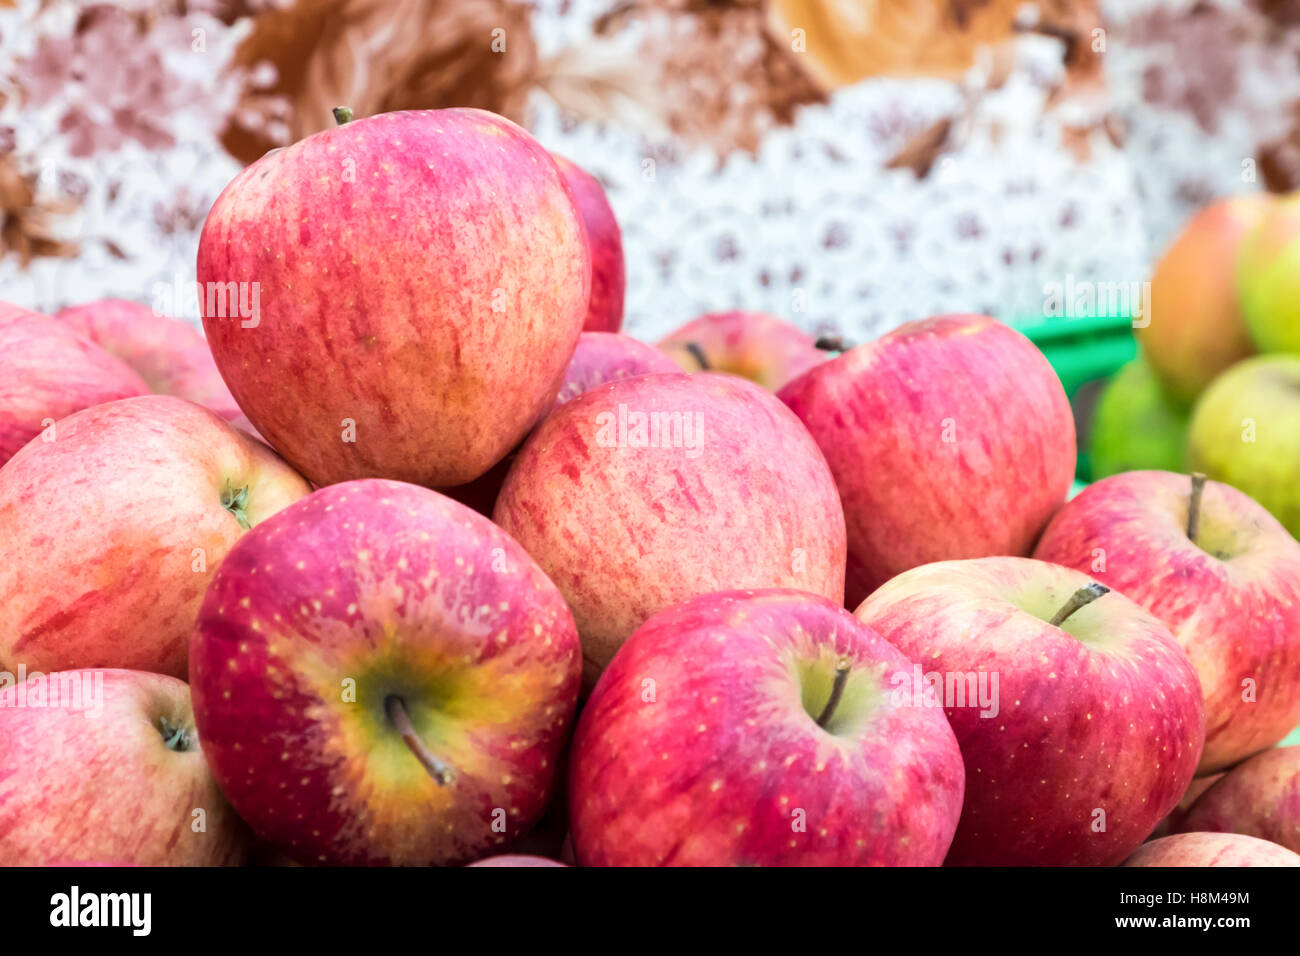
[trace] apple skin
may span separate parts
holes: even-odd
[[[250,533],[226,557],[209,588],[191,641],[190,664],[196,718],[210,766],[223,791],[258,836],[304,864],[363,865],[449,864],[472,861],[520,838],[544,812],[576,702],[582,656],[571,616],[558,592],[521,548],[488,520],[438,493],[405,483],[374,479],[343,483],[319,490]],[[401,697],[419,736],[456,774],[450,784],[437,784],[408,748],[384,711],[389,695]],[[354,702],[340,690],[353,680]]]
[[[623,334],[610,332],[582,332],[560,388],[548,413],[581,394],[607,382],[653,373],[675,372],[678,366],[655,348]],[[490,518],[497,498],[518,450],[515,449],[483,475],[464,485],[437,490]]]
[[[1286,847],[1300,854],[1300,745],[1269,749],[1254,756],[1230,770],[1200,796],[1175,827],[1176,831],[1228,832],[1258,837]]]
[[[388,477],[430,486],[460,485],[480,476],[516,446],[554,397],[583,325],[590,291],[591,262],[583,224],[556,162],[528,133],[504,118],[476,109],[397,111],[350,122],[267,154],[233,179],[214,204],[201,233],[196,272],[204,290],[229,283],[258,283],[260,307],[254,318],[203,316],[208,343],[230,391],[259,432],[316,486],[361,477]]]
[[[244,861],[250,834],[218,790],[195,735],[189,690],[182,681],[163,675],[129,670],[63,671],[59,681],[100,682],[102,712],[47,699],[44,706],[20,705],[18,685],[0,687],[0,862],[7,866],[71,865],[66,861],[107,861],[77,865],[236,866]],[[161,720],[183,730],[184,750],[166,744]],[[202,832],[195,832],[197,809],[204,810]]]
[[[1153,369],[1174,401],[1186,406],[1223,370],[1256,351],[1238,303],[1236,261],[1244,239],[1259,223],[1274,202],[1268,194],[1260,193],[1222,200],[1204,207],[1187,223],[1157,263],[1150,282],[1150,312],[1147,325],[1133,330]]]
[[[1090,432],[1091,476],[1094,481],[1124,471],[1147,469],[1185,470],[1189,414],[1168,398],[1146,360],[1141,356],[1122,367],[1104,388],[1094,410]]]
[[[61,309],[54,318],[66,322],[83,335],[134,369],[144,380],[151,391],[185,398],[212,410],[228,421],[236,421],[243,415],[224,382],[203,336],[184,321],[157,314],[148,305],[124,300],[106,299]]]
[[[584,866],[705,865],[938,866],[943,859],[957,825],[963,794],[962,757],[947,721],[938,709],[897,702],[892,695],[894,674],[912,672],[912,661],[833,602],[797,590],[774,589],[706,594],[651,617],[618,651],[582,712],[575,735],[570,775],[570,810],[575,857]],[[838,660],[852,664],[842,697],[825,730],[816,721],[829,699]]]
[[[497,500],[493,519],[521,543],[565,595],[582,637],[586,686],[590,686],[622,642],[652,614],[699,594],[736,588],[797,587],[843,603],[845,547],[844,519],[830,471],[810,436],[782,404],[757,385],[727,374],[649,374],[602,385],[563,405],[544,420],[521,449]],[[631,414],[677,413],[692,424],[692,437],[682,427],[680,447],[634,447]],[[622,407],[630,417],[627,441],[613,431]]]
[[[1235,834],[1198,832],[1176,834],[1151,841],[1142,845],[1122,865],[1126,867],[1285,867],[1300,866],[1300,855],[1276,844],[1253,837]]]
[[[1243,242],[1237,262],[1237,278],[1240,290],[1241,308],[1251,335],[1260,351],[1300,353],[1300,193],[1292,193],[1284,199],[1275,200],[1257,226]]]
[[[1074,570],[1022,557],[992,557],[935,563],[904,572],[870,596],[854,614],[928,672],[961,674],[983,671],[998,675],[998,714],[985,717],[972,705],[945,708],[965,761],[966,789],[961,819],[946,862],[952,865],[1118,865],[1179,802],[1193,777],[1204,737],[1204,710],[1192,664],[1163,623],[1114,590],[1073,613],[1060,628],[1048,621],[1089,578]],[[1105,832],[1093,832],[1098,810],[1104,811]]]
[[[910,568],[940,560],[1029,553],[1043,527],[1069,491],[1077,462],[1072,411],[1058,377],[1042,353],[1021,334],[986,316],[962,315],[915,321],[812,369],[783,388],[779,395],[809,429],[825,455],[842,497],[848,532],[847,599],[851,608],[891,577]]]
[[[1296,538],[1300,538],[1300,356],[1276,354],[1247,359],[1231,368],[1212,383],[1194,407],[1189,430],[1188,458],[1190,467],[1244,491],[1272,513]]]
[[[0,302],[0,467],[42,431],[44,420],[56,421],[82,409],[123,398],[150,394],[149,386],[129,366],[52,317]]]
[[[732,373],[756,382],[771,391],[777,390],[809,369],[828,360],[830,354],[816,347],[816,339],[800,328],[766,313],[735,310],[705,314],[692,320],[661,340],[657,345],[686,372],[711,371]],[[705,356],[707,368],[702,366],[698,357],[688,347],[688,343],[697,346]]]
[[[584,225],[590,250],[592,274],[590,299],[583,327],[584,331],[619,332],[623,320],[626,279],[621,229],[605,192],[599,181],[570,160],[556,154],[552,155],[571,191]]]
[[[1207,727],[1199,775],[1217,772],[1281,740],[1300,720],[1300,544],[1258,504],[1232,486],[1207,481],[1202,496],[1197,544],[1187,538],[1191,478],[1167,471],[1126,472],[1094,483],[1060,509],[1036,548],[1035,557],[1083,571],[1137,602],[1170,628],[1196,669],[1204,693]],[[1243,680],[1253,679],[1256,700],[1243,700]]]
[[[56,422],[53,441],[32,441],[0,471],[0,538],[12,560],[0,561],[0,669],[57,670],[116,666],[185,677],[188,637],[212,573],[245,529],[221,501],[228,480],[235,491],[247,485],[246,519],[254,525],[311,490],[305,481],[264,445],[241,433],[213,412],[178,397],[150,395],[95,406]]]
[[[467,865],[473,867],[567,867],[565,863],[541,857],[525,855],[500,855],[483,859]]]

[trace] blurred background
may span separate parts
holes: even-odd
[[[1212,198],[1257,190],[1287,191],[1300,183],[1300,3],[1058,0],[404,0],[128,0],[114,4],[52,0],[0,0],[0,280],[5,300],[43,311],[110,295],[151,302],[161,284],[191,291],[198,234],[213,198],[244,163],[332,123],[330,108],[345,102],[359,115],[408,107],[481,106],[522,122],[550,149],[578,160],[604,183],[624,230],[628,278],[625,331],[651,341],[703,311],[740,307],[768,311],[814,331],[862,341],[906,320],[944,311],[981,311],[1007,318],[1041,315],[1050,283],[1142,281],[1165,244],[1196,209]]]

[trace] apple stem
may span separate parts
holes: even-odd
[[[1089,584],[1075,591],[1066,603],[1055,615],[1050,621],[1051,625],[1058,627],[1076,611],[1085,606],[1109,592],[1109,588],[1097,582],[1090,582]]]
[[[337,125],[341,126],[351,121],[354,117],[352,109],[346,106],[333,107],[332,113]]]
[[[221,506],[235,517],[242,529],[249,530],[251,526],[246,511],[249,486],[245,485],[238,490],[234,490],[228,478],[221,499]]]
[[[444,787],[453,781],[455,775],[453,769],[432,753],[417,733],[410,720],[401,697],[390,694],[385,700],[385,712],[412,753],[435,781]]]
[[[175,752],[186,752],[189,748],[189,736],[186,732],[184,725],[180,723],[174,725],[165,717],[161,717],[160,722],[160,730],[165,746]]]
[[[1199,527],[1199,513],[1206,477],[1204,473],[1196,472],[1191,474],[1192,489],[1189,504],[1189,511],[1187,527],[1187,536],[1195,544]]]
[[[684,347],[698,363],[701,371],[709,371],[711,368],[706,355],[699,343],[692,341],[685,343]]]
[[[825,351],[845,352],[849,347],[843,338],[837,335],[820,336],[815,342],[815,348]]]
[[[823,710],[817,719],[817,724],[824,729],[832,717],[842,697],[851,666],[848,658],[842,657],[837,664],[830,696]]]

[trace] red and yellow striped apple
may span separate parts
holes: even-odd
[[[553,154],[557,165],[570,189],[583,222],[590,250],[592,277],[590,299],[583,327],[584,331],[618,332],[622,325],[626,282],[621,230],[605,191],[598,180],[570,160]]]
[[[1140,846],[1122,865],[1126,867],[1286,867],[1300,866],[1300,855],[1274,843],[1253,837],[1235,834],[1198,832],[1177,834],[1153,840]]]
[[[686,372],[711,371],[732,373],[751,380],[773,391],[829,358],[829,353],[818,348],[814,337],[800,328],[766,313],[734,310],[704,314],[692,320],[661,340],[657,345]]]
[[[910,679],[913,663],[877,634],[827,599],[791,589],[706,594],[651,617],[618,651],[583,710],[573,742],[569,799],[576,859],[583,866],[646,865],[939,865],[952,839],[962,802],[963,766],[956,739],[941,711],[894,695],[899,673]]]
[[[487,519],[433,491],[405,483],[374,479],[336,484],[316,492],[252,531],[226,556],[209,589],[191,640],[190,669],[196,718],[205,753],[221,789],[258,836],[303,863],[420,865],[466,862],[506,848],[528,831],[545,809],[580,687],[581,652],[571,615],[555,587],[516,543]]]
[[[256,430],[317,486],[358,477],[389,477],[431,486],[460,485],[480,476],[515,447],[554,398],[587,314],[591,266],[584,226],[555,160],[528,133],[502,117],[472,108],[394,112],[356,120],[269,153],[240,173],[217,199],[202,229],[197,262],[207,340],[228,387]],[[241,309],[228,305],[238,293]]]
[[[1266,750],[1237,765],[1221,777],[1195,801],[1190,809],[1177,823],[1174,830],[1236,833],[1267,839],[1300,854],[1300,744]]]

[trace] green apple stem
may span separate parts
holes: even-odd
[[[819,337],[815,342],[815,347],[820,350],[826,351],[843,352],[848,350],[849,346],[841,336],[835,335]]]
[[[709,371],[711,368],[706,355],[702,347],[697,342],[691,341],[684,344],[684,347],[698,363],[701,371]]]
[[[842,697],[851,666],[850,661],[846,658],[841,658],[837,664],[834,675],[834,679],[830,696],[823,710],[817,719],[817,724],[824,729],[833,716],[836,709]]]
[[[1187,536],[1195,544],[1199,528],[1199,515],[1202,497],[1206,480],[1206,474],[1196,472],[1191,475],[1192,488],[1189,504],[1189,511],[1187,527]]]
[[[341,126],[351,121],[354,116],[352,109],[346,106],[333,107],[332,113],[337,125]]]
[[[233,488],[228,477],[221,498],[221,506],[235,516],[241,528],[248,531],[251,527],[246,511],[249,486],[245,485],[237,490]]]
[[[1054,616],[1049,623],[1054,626],[1059,626],[1074,613],[1078,610],[1109,592],[1109,588],[1097,582],[1092,582],[1074,592],[1066,603]]]
[[[184,752],[190,749],[190,738],[183,724],[174,725],[165,717],[161,717],[160,722],[160,732],[166,747],[170,750],[176,752]]]
[[[454,779],[455,774],[451,767],[434,755],[419,736],[413,726],[406,711],[403,699],[396,695],[389,695],[385,700],[385,712],[412,753],[435,781],[442,786],[450,784]]]

